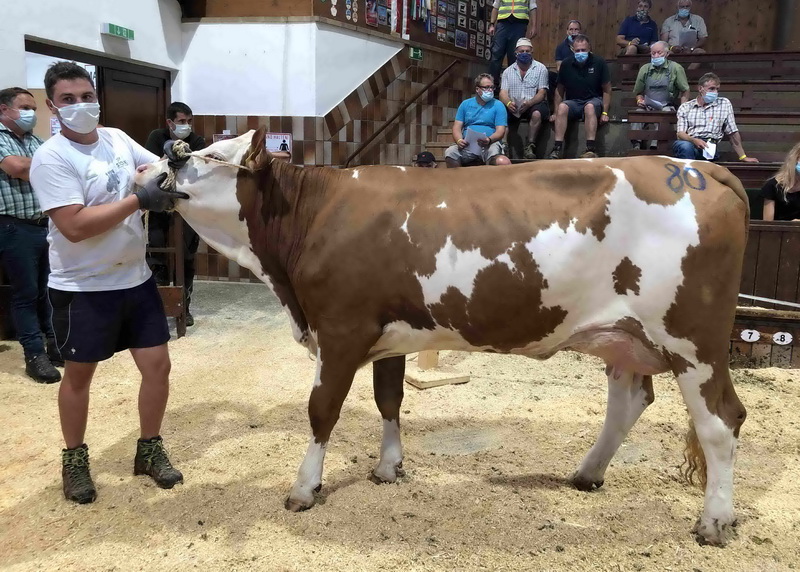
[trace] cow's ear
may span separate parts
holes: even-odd
[[[266,147],[266,126],[261,126],[253,135],[249,151],[245,163],[248,168],[255,171],[269,164],[272,158]]]

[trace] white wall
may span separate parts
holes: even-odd
[[[329,111],[401,49],[403,44],[358,34],[335,27],[306,23],[204,23],[183,25],[184,55],[182,67],[173,90],[178,89],[196,114],[227,115],[321,116]]]
[[[403,48],[403,43],[378,38],[323,24],[319,24],[317,28],[315,57],[317,70],[315,79],[316,89],[315,115],[324,115],[337,105],[350,93]]]
[[[2,0],[0,23],[0,86],[21,85],[26,84],[25,37],[46,42],[63,44],[77,49],[95,52],[107,56],[170,69],[178,69],[181,58],[181,40],[180,7],[176,0],[82,0],[78,2],[61,0]],[[136,39],[129,41],[101,35],[102,24],[110,22],[134,30]]]

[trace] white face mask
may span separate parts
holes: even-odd
[[[100,111],[100,107],[99,103],[77,103],[56,109],[59,117],[64,125],[69,129],[77,133],[84,134],[91,133],[97,126],[99,122]]]
[[[192,126],[187,124],[175,124],[172,130],[175,136],[181,139],[186,139],[190,134],[192,130]]]

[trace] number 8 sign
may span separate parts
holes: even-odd
[[[791,333],[787,332],[778,332],[772,335],[772,339],[773,343],[780,345],[790,345],[793,341],[793,337]]]

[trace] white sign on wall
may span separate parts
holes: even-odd
[[[291,153],[292,145],[292,133],[266,133],[266,146],[269,151],[272,152],[282,151]]]

